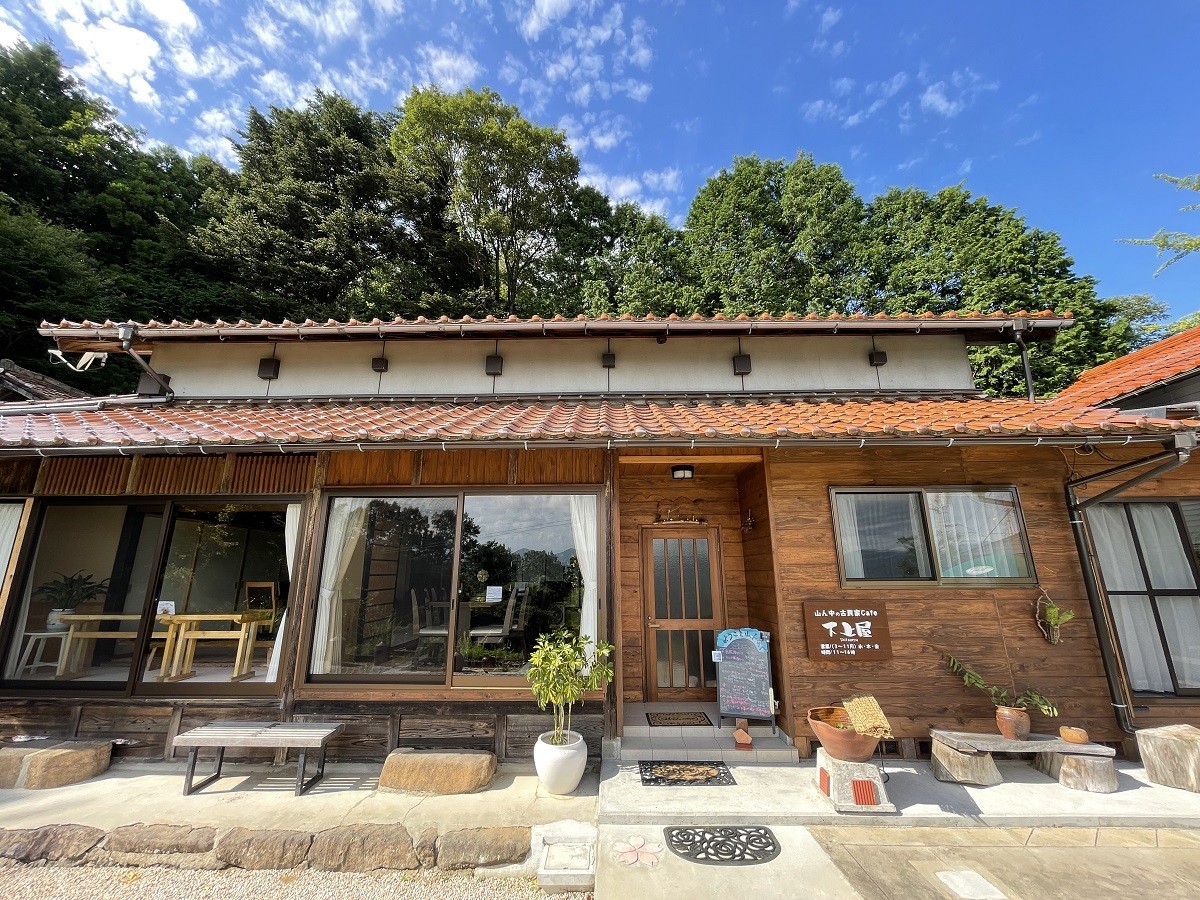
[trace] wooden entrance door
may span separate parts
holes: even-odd
[[[725,626],[718,529],[705,526],[668,527],[644,529],[642,553],[646,603],[647,695],[647,700],[715,700],[716,676],[712,655],[716,632]]]

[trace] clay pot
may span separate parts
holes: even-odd
[[[999,732],[1005,737],[1011,740],[1026,740],[1031,730],[1031,721],[1027,712],[1023,709],[1001,706],[996,708],[996,721]]]
[[[851,762],[865,762],[871,759],[876,749],[879,739],[871,736],[858,734],[850,727],[850,719],[845,709],[841,707],[818,707],[808,709],[807,722],[830,757],[839,760]],[[839,724],[847,726],[846,728],[837,728]]]
[[[1085,729],[1069,726],[1060,726],[1059,731],[1059,735],[1062,740],[1072,743],[1081,744],[1088,743],[1088,734]]]

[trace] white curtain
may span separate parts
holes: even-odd
[[[939,557],[942,575],[950,577],[1019,578],[1031,576],[1031,571],[1020,538],[1020,528],[1015,509],[1015,497],[1010,491],[977,491],[926,492],[933,532],[933,542]]]
[[[861,579],[865,577],[862,550],[859,539],[859,527],[855,495],[836,494],[838,526],[844,572],[844,576],[849,579]]]
[[[16,535],[24,504],[20,503],[2,503],[0,507],[0,588],[1,590],[12,558]],[[9,667],[5,677],[12,678],[22,647],[22,633],[17,630],[13,647],[9,655]],[[28,605],[28,591],[19,621],[24,621]],[[0,596],[0,610],[4,609],[4,599]]]
[[[1140,592],[1146,589],[1124,506],[1117,504],[1098,504],[1087,511],[1087,517],[1120,642],[1132,690],[1172,693],[1174,689],[1149,597],[1118,593],[1123,591]],[[1176,529],[1173,539],[1178,545],[1179,539]]]
[[[371,498],[337,498],[332,503],[326,528],[325,551],[322,566],[312,653],[312,674],[334,674],[340,669],[342,654],[342,583],[355,554],[357,546],[364,533]]]
[[[595,495],[570,495],[571,526],[575,553],[583,583],[583,594],[580,605],[580,634],[594,640],[598,639],[597,525],[597,504]]]
[[[877,492],[879,493],[836,494],[845,578],[888,579],[930,577],[931,567],[927,551],[919,495],[912,493]]]
[[[301,520],[301,504],[288,504],[286,509],[284,531],[286,560],[291,588],[290,598],[294,599],[294,589],[297,582],[296,560]],[[269,683],[277,680],[283,639],[286,632],[288,615],[286,608],[276,627],[276,635],[271,650],[266,679]]]

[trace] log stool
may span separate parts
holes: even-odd
[[[1159,784],[1200,793],[1200,729],[1190,725],[1178,724],[1136,731],[1138,747],[1149,781]]]
[[[1118,790],[1118,783],[1112,758],[1078,755],[1056,752],[1038,752],[1033,762],[1034,768],[1059,781],[1063,786],[1073,789],[1101,793],[1111,793]]]

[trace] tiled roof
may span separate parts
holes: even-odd
[[[8,359],[2,359],[0,363],[0,395],[7,391],[29,400],[59,400],[83,398],[90,396],[87,392],[69,385],[43,374],[18,365]]]
[[[644,443],[694,441],[707,444],[804,443],[843,441],[1066,439],[1163,435],[1185,429],[1181,423],[1120,414],[1116,411],[1066,407],[1042,402],[961,398],[748,399],[731,397],[699,399],[601,399],[429,401],[202,401],[106,405],[83,410],[21,407],[6,415],[0,406],[0,450],[49,449],[249,447],[514,442]]]
[[[118,341],[117,326],[132,323],[137,330],[136,347],[164,340],[254,340],[424,338],[455,336],[495,337],[544,335],[555,336],[691,333],[707,334],[828,333],[863,331],[940,332],[982,334],[985,339],[1004,339],[1019,330],[1030,340],[1049,338],[1058,330],[1074,324],[1070,313],[1021,311],[1013,313],[995,312],[930,313],[887,315],[799,315],[790,313],[779,316],[672,315],[573,317],[485,317],[392,319],[260,322],[149,321],[144,323],[78,322],[41,323],[40,334],[57,339],[64,349],[113,349]]]
[[[1184,376],[1200,368],[1200,326],[1172,336],[1127,355],[1084,372],[1076,382],[1061,392],[1056,399],[1075,404],[1096,405],[1107,404],[1138,393],[1152,386]]]

